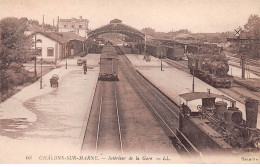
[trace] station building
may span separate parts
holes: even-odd
[[[37,58],[38,60],[42,58],[45,61],[50,61],[55,62],[58,60],[73,56],[79,53],[84,52],[84,44],[85,38],[70,32],[56,33],[58,32],[36,32],[32,34],[33,44],[34,42],[33,48],[35,48],[38,50],[37,54]]]
[[[89,20],[87,19],[83,19],[81,15],[79,18],[79,19],[74,18],[68,19],[58,19],[58,32],[71,32],[78,35],[82,37],[86,37],[87,35],[88,29],[89,31],[88,26]]]

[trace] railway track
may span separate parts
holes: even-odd
[[[129,82],[139,95],[139,96],[147,106],[153,113],[157,120],[167,132],[167,134],[171,139],[174,138],[173,145],[181,155],[182,154],[190,156],[194,156],[194,150],[190,150],[185,146],[179,138],[176,133],[176,129],[178,129],[179,108],[177,107],[175,103],[162,94],[162,92],[161,92],[145,79],[132,67],[130,63],[125,56],[120,58],[122,63],[121,67],[123,75],[126,76],[126,77]],[[197,153],[198,151],[199,150],[195,150]]]
[[[243,87],[242,87],[235,83],[232,83],[231,87],[229,88],[216,88],[222,92],[227,94],[231,96],[231,97],[244,104],[245,103],[244,100],[249,97],[245,95],[247,94],[251,96],[250,97],[255,99],[259,99],[259,95],[258,93],[249,91]],[[185,72],[190,73],[189,69],[187,68],[187,64],[184,63],[186,62],[181,62],[168,59],[163,60],[170,65],[176,68]],[[241,90],[242,88],[242,92]]]
[[[257,60],[250,59],[246,59],[246,63],[253,66],[258,67],[259,67],[259,62],[258,64]],[[228,57],[231,61],[236,63],[240,63],[240,59],[235,57],[229,56]]]
[[[255,74],[256,75],[260,76],[259,67],[260,66],[259,62],[258,62],[255,60],[246,59],[246,70],[247,70]],[[240,64],[241,62],[242,61],[238,58],[233,57],[229,56],[228,57],[230,62],[233,62],[230,64],[236,67],[241,68]]]
[[[83,142],[81,151],[90,154],[101,155],[111,155],[111,153],[115,155],[122,155],[131,150],[128,143],[125,144],[125,152],[123,142],[130,142],[124,138],[125,125],[123,123],[125,119],[120,111],[121,100],[119,104],[120,95],[118,97],[118,82],[98,81],[97,87],[94,98],[89,119]],[[165,134],[172,142],[171,146],[173,150],[178,151],[180,155],[187,156],[195,156],[194,150],[191,150],[184,145],[178,136],[176,131],[177,131],[179,124],[179,109],[176,104],[172,101],[144,78],[141,76],[127,60],[125,56],[120,56],[120,74],[133,90],[136,95],[147,109],[146,110],[151,113],[152,118],[156,121],[163,130]],[[148,143],[152,143],[152,141],[148,141]],[[157,146],[155,142],[153,146]]]
[[[111,153],[119,154],[123,154],[123,149],[122,136],[120,122],[120,118],[118,102],[117,90],[117,86],[116,82],[106,81],[98,81],[99,90],[99,106],[92,111],[94,115],[95,119],[95,123],[92,124],[96,127],[92,127],[92,138],[96,141],[89,141],[89,137],[88,139],[86,135],[84,138],[82,147],[81,151],[94,151],[96,156],[101,154],[106,155],[111,155]]]
[[[164,59],[165,62],[174,67],[180,70],[184,71],[188,73],[190,73],[189,69],[187,68],[187,64],[184,64],[184,62],[176,61],[172,60],[167,58],[168,59]]]

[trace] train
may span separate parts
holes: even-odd
[[[148,45],[147,46],[147,52],[148,54],[158,58],[168,58],[174,60],[183,60],[185,58],[184,49],[182,46],[178,45],[171,46],[165,45],[154,45],[150,44]]]
[[[224,54],[218,54],[214,55],[210,54],[190,54],[187,56],[188,60],[188,67],[190,71],[190,73],[195,75],[197,77],[208,83],[214,87],[224,87],[228,88],[231,86],[233,79],[232,77],[228,75],[229,68],[228,61],[225,56]]]
[[[185,50],[182,46],[178,45],[174,45],[176,46],[168,47],[167,52],[167,53],[166,57],[171,59],[174,60],[182,60],[186,57],[185,54]]]
[[[246,152],[260,152],[260,129],[257,128],[258,107],[259,101],[250,98],[245,100],[246,114],[246,121],[242,117],[242,113],[236,106],[236,101],[233,100],[226,96],[212,93],[211,94],[209,89],[208,92],[192,92],[179,95],[183,102],[180,106],[179,121],[179,127],[177,130],[177,135],[190,152],[201,154],[214,153],[232,153],[236,154]],[[192,101],[196,100],[201,100],[201,105],[192,105]],[[230,103],[230,107],[228,107],[228,103]]]
[[[101,52],[100,61],[100,70],[98,80],[107,81],[119,81],[118,70],[119,63],[118,54],[116,49],[111,42],[107,42],[103,47]]]

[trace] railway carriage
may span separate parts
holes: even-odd
[[[147,44],[147,53],[158,58],[165,57],[169,58],[173,60],[181,60],[185,57],[184,52],[184,48],[180,46],[174,46],[160,45],[158,46],[149,44],[148,46]]]
[[[148,54],[154,56],[156,56],[156,45],[150,44],[145,47],[147,47],[146,52]]]
[[[178,46],[168,46],[167,49],[167,57],[173,60],[181,60],[185,57],[184,52],[184,48],[180,46],[176,45]]]
[[[118,73],[118,68],[119,62],[117,52],[112,43],[109,42],[103,47],[102,52],[100,58],[100,67],[99,80],[108,81],[117,81],[119,80]]]
[[[156,57],[161,58],[163,58],[167,56],[167,52],[168,48],[167,46],[160,45],[162,46],[157,46],[156,49]]]

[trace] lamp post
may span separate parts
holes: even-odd
[[[144,52],[146,56],[146,51],[147,47],[146,49],[147,45],[146,42],[147,44],[146,33],[145,36],[145,43]]]
[[[194,75],[194,68],[193,70],[193,79],[192,88],[192,92],[196,91],[195,90]]]
[[[242,71],[242,79],[245,79],[245,60],[244,56],[241,56],[241,60],[239,61],[241,61]]]
[[[162,66],[163,53],[161,51],[161,71],[163,71]]]
[[[66,70],[67,68],[67,56],[66,58]]]
[[[42,64],[43,60],[41,56],[40,62],[41,60],[41,72],[40,85],[40,89],[42,89]]]
[[[161,71],[163,71],[162,68],[162,57],[161,60]]]
[[[37,54],[35,54],[35,58],[34,67],[34,73],[35,81],[37,78],[37,73],[36,66],[37,58]],[[37,41],[36,40],[36,32],[35,35],[35,39],[34,40],[35,44],[34,42],[35,46],[35,52],[37,47],[36,45]]]

